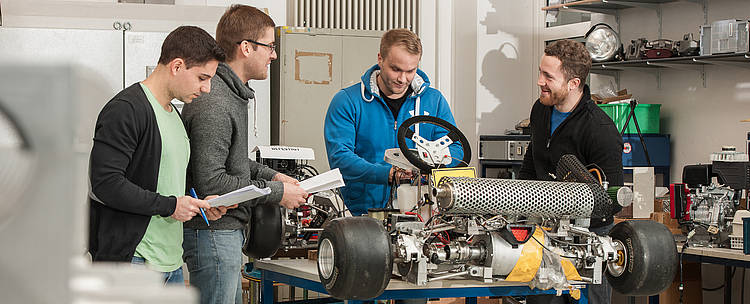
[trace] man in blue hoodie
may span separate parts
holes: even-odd
[[[325,120],[324,131],[328,160],[331,168],[339,168],[347,185],[340,190],[345,204],[352,214],[356,216],[364,214],[371,208],[385,208],[390,195],[390,183],[411,177],[411,173],[394,167],[384,161],[385,150],[398,147],[396,135],[399,125],[412,116],[423,115],[435,116],[455,125],[454,119],[446,99],[438,90],[431,88],[426,74],[418,68],[422,52],[421,42],[417,35],[406,29],[393,29],[382,36],[378,58],[378,63],[365,72],[361,78],[361,82],[339,91],[331,101]],[[435,140],[447,134],[447,130],[430,124],[421,124],[418,131],[419,135],[428,140]],[[450,146],[451,156],[457,160],[463,157],[458,144]],[[407,144],[413,149],[413,142],[407,139]]]

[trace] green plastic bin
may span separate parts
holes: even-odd
[[[658,134],[660,131],[660,110],[661,104],[636,104],[635,113],[642,134]],[[621,131],[625,123],[630,110],[630,106],[627,102],[620,104],[599,104],[598,106],[613,120],[619,132]],[[638,134],[632,117],[624,134]]]

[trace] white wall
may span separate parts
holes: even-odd
[[[478,0],[477,5],[477,15],[476,80],[476,113],[478,134],[502,135],[506,129],[513,129],[516,123],[523,119],[528,118],[536,89],[534,68],[537,64],[534,54],[534,20],[533,1],[493,0]]]
[[[452,31],[453,41],[452,45],[453,51],[452,67],[453,77],[451,81],[454,102],[452,104],[452,109],[457,126],[466,136],[471,143],[472,153],[472,166],[477,166],[476,157],[478,150],[478,138],[475,131],[476,125],[476,60],[477,38],[476,31],[477,13],[475,1],[457,1],[452,9],[453,19],[458,21],[453,23]]]
[[[494,135],[503,134],[506,129],[513,129],[516,123],[528,117],[536,92],[535,80],[536,70],[534,23],[537,17],[533,1],[493,0],[479,0],[456,3],[452,9],[454,21],[451,34],[453,38],[452,71],[452,95],[454,100],[452,107],[458,126],[465,134],[472,144],[473,166],[477,166],[478,142],[480,134]]]

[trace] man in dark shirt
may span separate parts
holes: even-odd
[[[622,139],[613,122],[591,99],[589,89],[585,82],[591,66],[590,55],[582,43],[569,40],[561,40],[547,46],[539,67],[538,85],[541,91],[539,99],[534,103],[530,117],[530,123],[532,138],[524,158],[520,173],[520,179],[543,180],[551,180],[558,162],[564,154],[573,154],[585,165],[595,164],[602,170],[610,186],[623,185],[622,150],[623,144]],[[589,301],[596,304],[610,303],[611,287],[607,281],[603,279],[602,284],[589,286]],[[606,235],[613,226],[613,217],[610,215],[604,218],[591,218],[590,231],[600,235]],[[563,297],[527,297],[527,303],[549,303],[563,301]]]

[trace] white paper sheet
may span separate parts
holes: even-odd
[[[345,185],[341,174],[338,168],[326,172],[300,182],[300,186],[309,193],[314,193],[342,187]]]
[[[259,188],[254,185],[249,185],[249,186],[242,188],[236,190],[218,197],[208,200],[211,207],[224,206],[229,206],[240,203],[257,198],[267,195],[271,193],[271,188]]]

